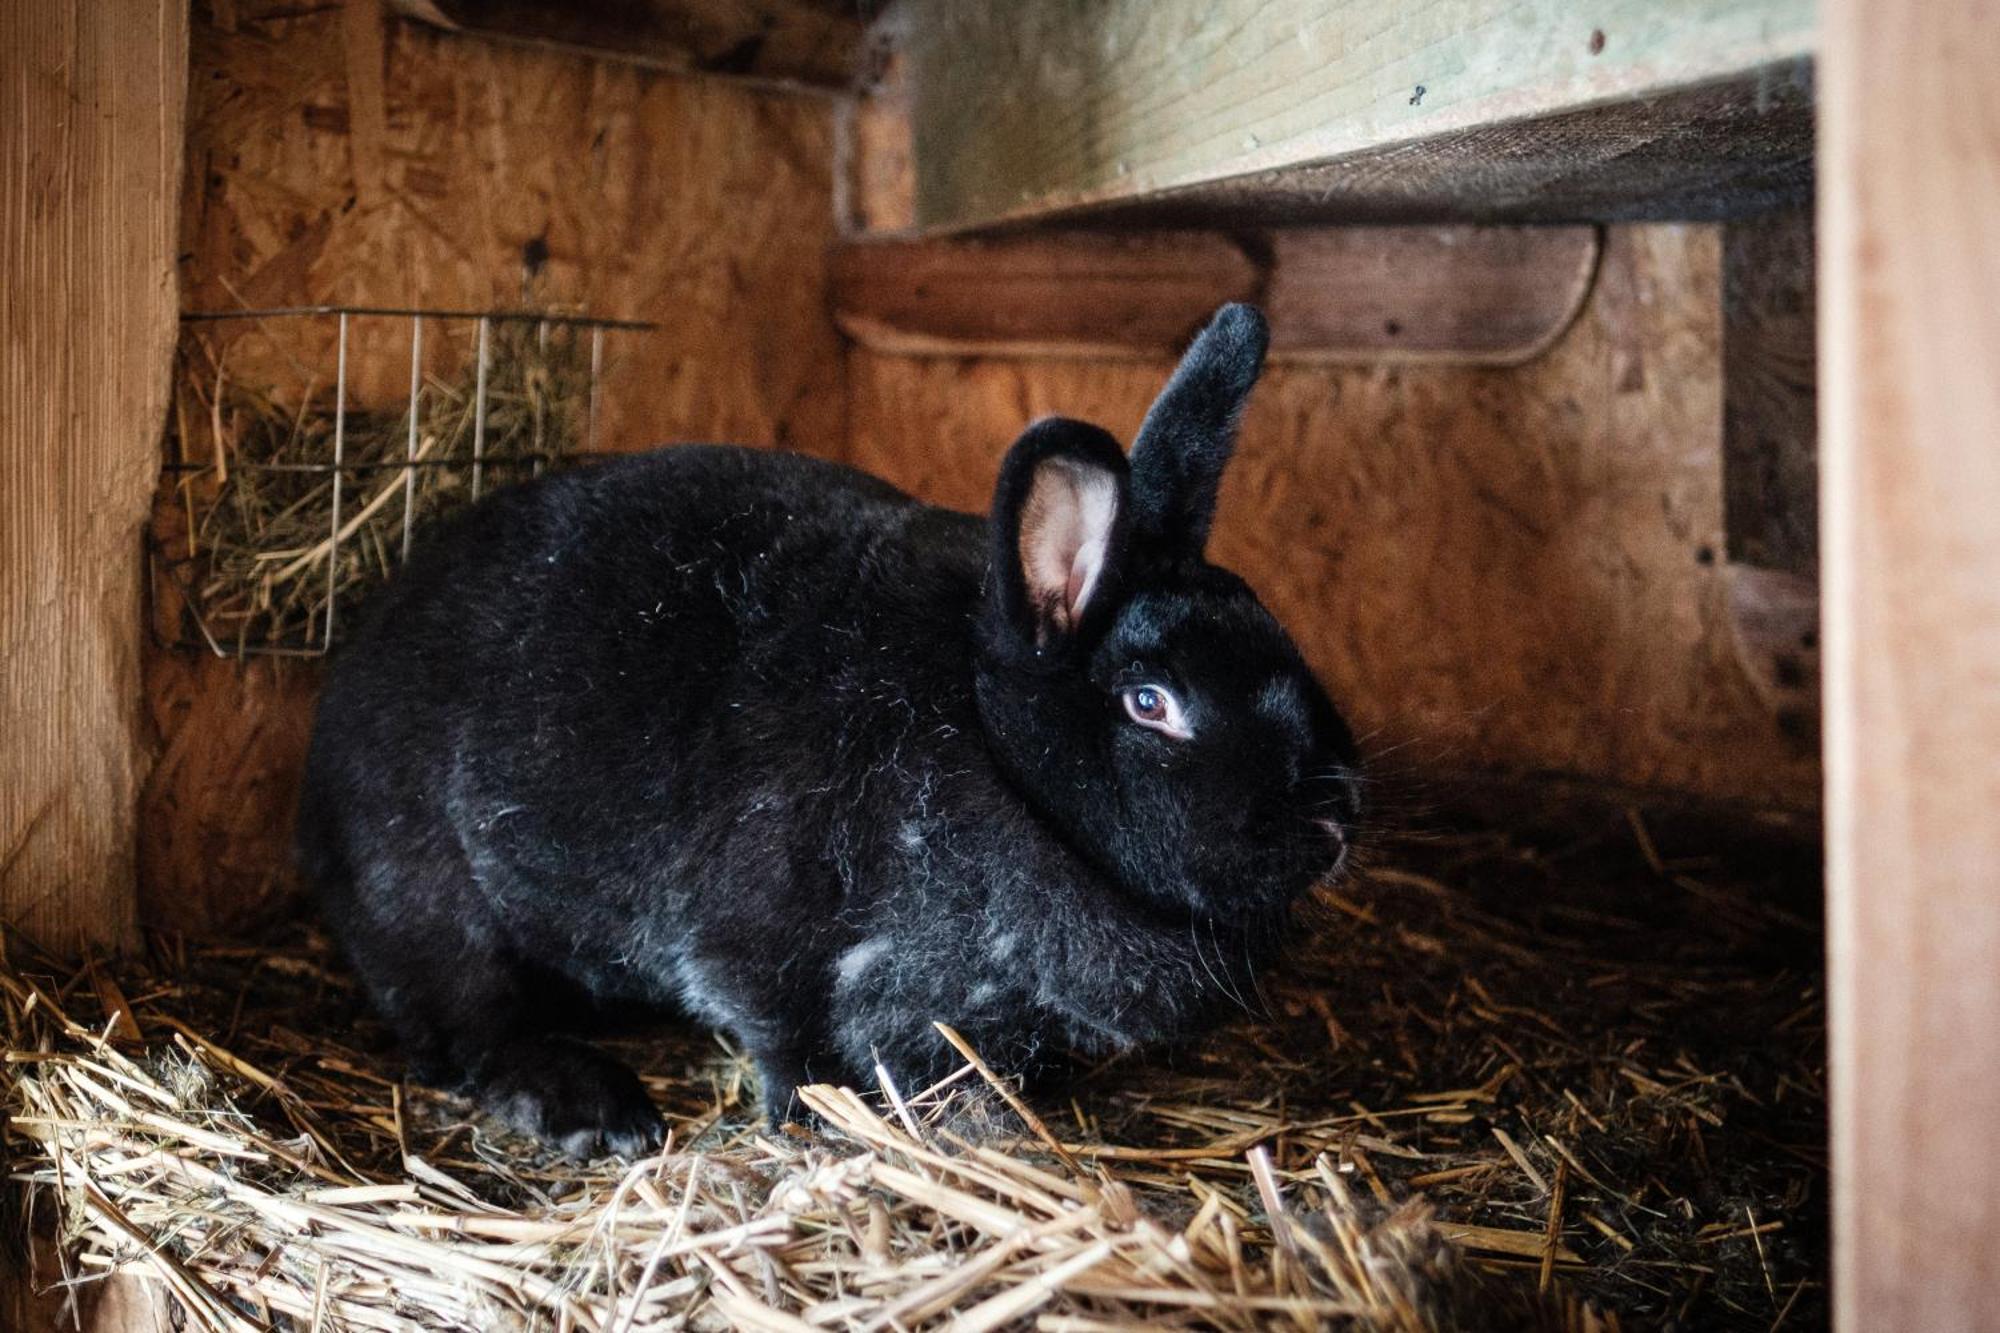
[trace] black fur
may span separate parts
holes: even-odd
[[[1191,347],[1141,426],[1133,448],[1132,477],[1134,523],[1146,538],[1175,553],[1198,558],[1205,549],[1223,473],[1234,446],[1240,416],[1259,375],[1268,342],[1267,324],[1253,306],[1235,304],[1223,307]]]
[[[1351,737],[1283,632],[1240,580],[1200,559],[1216,487],[1264,347],[1257,313],[1232,306],[1198,340],[1147,422],[1129,480],[1116,444],[1096,428],[1057,419],[1032,426],[1002,465],[992,522],[928,507],[852,469],[784,453],[689,445],[575,471],[498,493],[445,526],[380,594],[329,675],[313,740],[298,827],[302,862],[372,998],[395,1025],[420,1078],[466,1089],[512,1121],[578,1152],[639,1152],[659,1140],[661,1122],[629,1069],[553,1031],[569,1005],[679,1008],[730,1032],[756,1060],[768,1113],[784,1115],[801,1080],[870,1080],[878,1058],[906,1089],[923,1085],[953,1063],[931,1022],[949,1020],[999,1067],[1031,1073],[1065,1050],[1094,1055],[1184,1037],[1218,1009],[1244,1003],[1278,945],[1292,899],[1339,862],[1357,808]],[[1112,524],[1066,528],[1102,537],[1103,567],[1077,616],[1022,575],[1023,508],[1043,469],[1059,467],[1088,494],[1119,499]],[[1189,712],[1196,735],[1179,741],[1128,719],[1121,691],[1142,682],[1169,687]]]

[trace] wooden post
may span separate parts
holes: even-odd
[[[2000,14],[1988,0],[1828,0],[1822,7],[1820,172],[1822,479],[1836,1321],[1843,1330],[2000,1328],[2000,223]]]
[[[129,942],[135,936],[135,807],[142,766],[139,740],[140,534],[157,471],[177,313],[174,261],[186,89],[187,19],[185,0],[10,0],[0,11],[0,303],[0,918],[54,946]]]

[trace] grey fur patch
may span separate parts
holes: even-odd
[[[891,941],[884,936],[865,940],[842,953],[837,964],[837,973],[841,984],[852,984],[872,966],[891,947]]]

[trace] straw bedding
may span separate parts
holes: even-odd
[[[771,1130],[755,1121],[746,1065],[710,1034],[680,1026],[619,1039],[672,1121],[668,1149],[641,1162],[564,1163],[443,1096],[411,1086],[322,939],[301,925],[251,947],[156,942],[150,962],[62,968],[14,943],[0,980],[9,1036],[8,1149],[29,1232],[79,1292],[120,1268],[162,1285],[188,1326],[222,1328],[808,1329],[1249,1327],[1456,1328],[1812,1327],[1824,1323],[1823,1064],[1811,859],[1616,812],[1539,830],[1509,818],[1496,831],[1435,828],[1376,849],[1371,868],[1315,904],[1295,961],[1245,1001],[1241,1022],[1173,1058],[1128,1059],[1025,1094],[976,1057],[939,1089],[808,1090],[820,1127]]]
[[[476,497],[476,475],[488,490],[584,450],[591,378],[585,335],[572,325],[494,320],[484,381],[469,349],[443,373],[426,375],[416,393],[414,439],[408,405],[390,411],[348,401],[340,429],[341,492],[335,500],[336,410],[331,368],[287,388],[266,388],[236,380],[201,325],[184,334],[167,476],[179,517],[163,552],[198,623],[191,632],[217,652],[323,645],[328,610],[348,622],[369,590],[399,564],[405,531],[419,531]],[[257,337],[278,339],[287,320],[255,322]],[[435,341],[453,330],[433,319]]]

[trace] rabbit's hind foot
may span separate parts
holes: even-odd
[[[569,1157],[584,1161],[607,1153],[630,1159],[658,1150],[664,1142],[664,1122],[636,1074],[627,1066],[584,1042],[558,1037],[535,1036],[515,1039],[482,1061],[473,1086],[479,1104],[507,1124],[557,1147]]]

